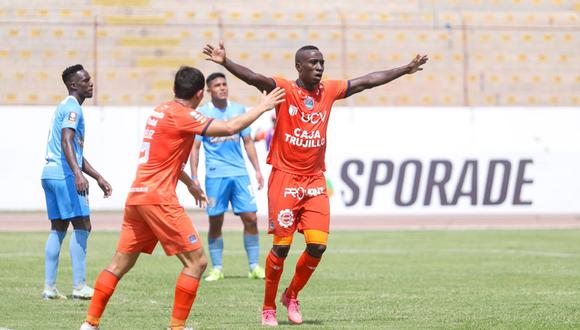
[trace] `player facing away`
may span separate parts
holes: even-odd
[[[196,296],[199,280],[207,265],[199,234],[184,210],[180,205],[175,191],[178,180],[182,181],[196,200],[196,204],[203,207],[207,200],[205,195],[199,186],[194,185],[189,176],[183,169],[187,162],[196,135],[207,136],[230,136],[239,132],[248,126],[264,112],[279,104],[285,95],[279,87],[263,98],[259,105],[245,113],[227,122],[208,118],[195,110],[203,98],[204,88],[204,76],[198,69],[184,66],[177,71],[174,82],[174,99],[158,106],[147,120],[135,179],[128,195],[124,211],[124,217],[117,249],[112,261],[98,276],[95,286],[95,293],[90,303],[85,322],[81,325],[80,330],[98,329],[102,314],[119,281],[133,266],[141,253],[151,254],[159,240],[167,256],[176,255],[184,267],[178,276],[175,291],[174,303],[169,328],[173,330],[183,329]]]
[[[324,174],[327,124],[334,100],[345,98],[367,89],[385,84],[406,74],[411,74],[423,69],[420,67],[428,61],[427,55],[418,55],[407,65],[389,70],[375,72],[350,80],[321,80],[324,72],[324,57],[316,46],[304,46],[295,53],[295,66],[299,77],[293,81],[277,77],[271,78],[254,72],[248,68],[234,62],[227,57],[223,42],[221,40],[218,46],[208,45],[202,50],[208,59],[223,66],[237,77],[262,91],[270,91],[278,87],[284,88],[286,92],[285,100],[276,109],[276,124],[267,162],[273,166],[268,183],[269,233],[274,235],[272,248],[267,257],[265,268],[266,273],[264,298],[262,312],[262,325],[278,326],[275,300],[286,257],[296,230],[304,234],[307,247],[297,262],[294,275],[289,285],[282,294],[281,303],[287,308],[289,321],[293,324],[302,324],[302,317],[297,298],[319,263],[327,245],[330,218],[329,213],[329,205]]]
[[[200,147],[203,142],[205,153],[205,190],[208,200],[208,204],[206,210],[209,217],[209,228],[208,239],[209,253],[213,268],[205,278],[206,281],[216,281],[224,278],[222,258],[224,243],[222,233],[222,227],[225,213],[231,203],[234,214],[239,215],[244,226],[243,240],[249,264],[248,279],[263,279],[265,275],[264,269],[259,266],[259,237],[257,223],[257,207],[253,190],[246,168],[240,144],[240,137],[243,141],[245,150],[255,170],[259,190],[263,187],[264,180],[259,165],[257,154],[249,127],[231,136],[220,137],[196,136],[190,158],[191,173],[194,184],[200,185],[197,174]],[[217,72],[209,75],[206,80],[207,90],[211,97],[211,101],[198,109],[204,116],[227,121],[245,112],[245,107],[232,101],[228,100],[228,85],[224,73]]]
[[[91,98],[93,94],[93,83],[89,74],[82,65],[78,64],[65,69],[62,74],[62,79],[68,90],[68,95],[57,107],[52,119],[49,131],[46,153],[46,163],[42,171],[41,182],[45,195],[48,217],[51,221],[51,229],[45,247],[45,288],[42,294],[43,299],[66,299],[65,295],[61,294],[56,287],[56,281],[60,250],[70,222],[74,228],[70,242],[70,253],[72,262],[73,278],[73,286],[72,297],[78,299],[90,299],[93,294],[93,289],[86,285],[86,258],[88,237],[91,230],[90,213],[88,200],[89,194],[89,182],[83,174],[83,172],[96,180],[103,192],[105,199],[111,195],[112,189],[110,185],[91,165],[83,156],[85,131],[85,122],[81,106],[86,98]]]

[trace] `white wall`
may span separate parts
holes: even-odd
[[[333,187],[331,206],[333,214],[580,214],[580,108],[433,108],[333,108],[328,134],[327,177]],[[48,127],[54,107],[0,107],[0,113],[6,124],[0,132],[2,160],[0,164],[0,210],[44,210],[45,204],[40,181]],[[121,209],[135,172],[142,131],[150,108],[86,107],[84,111],[86,120],[85,157],[114,187],[113,197],[104,200],[95,182],[91,180],[91,209]],[[182,186],[177,187],[183,206],[193,207],[193,200]],[[261,213],[266,213],[266,193],[264,189],[257,194]],[[265,149],[263,143],[256,143],[261,162],[265,163]],[[490,164],[495,164],[494,176],[488,175]],[[266,179],[270,169],[263,163],[263,171]],[[431,181],[444,182],[438,185],[428,184],[431,170]],[[489,192],[486,205],[486,185]],[[447,200],[447,205],[442,205],[442,198]],[[510,167],[509,175],[504,169]],[[457,200],[452,197],[459,192]]]

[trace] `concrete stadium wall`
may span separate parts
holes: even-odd
[[[327,174],[332,212],[336,214],[400,214],[405,215],[452,214],[580,214],[580,130],[576,127],[580,121],[580,108],[354,108],[338,107],[333,109],[328,133]],[[0,165],[0,211],[44,210],[45,204],[40,179],[44,158],[47,131],[54,107],[7,106],[0,108],[0,114],[7,124],[0,132],[2,161]],[[90,180],[91,188],[90,203],[93,210],[121,210],[135,172],[142,133],[150,108],[128,107],[88,107],[84,109],[86,121],[85,157],[114,187],[113,197],[104,200],[95,182]],[[182,185],[178,185],[178,194],[183,206],[194,207],[194,202]],[[264,215],[267,211],[266,188],[256,193],[260,211]],[[257,146],[265,177],[270,173],[265,161],[266,150],[262,141]],[[268,116],[264,116],[255,126],[267,127]],[[200,177],[204,168],[202,158],[200,162]]]

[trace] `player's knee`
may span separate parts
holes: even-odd
[[[72,225],[75,230],[84,230],[90,232],[92,228],[90,218],[88,217],[81,217],[73,220],[71,220]]]
[[[51,230],[53,230],[61,232],[66,232],[68,228],[69,222],[64,220],[52,220],[51,223]]]
[[[318,244],[307,244],[306,250],[309,255],[315,258],[320,258],[324,253],[326,249],[326,245]]]
[[[289,252],[290,248],[290,246],[289,245],[275,245],[272,247],[272,251],[277,257],[282,258],[288,257],[287,256]]]

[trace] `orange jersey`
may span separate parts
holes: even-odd
[[[274,79],[276,86],[284,88],[286,92],[285,101],[276,107],[276,122],[267,162],[277,169],[290,173],[305,175],[315,175],[325,171],[326,132],[331,109],[334,101],[345,97],[348,87],[348,81],[328,80],[320,82],[317,88],[313,91],[308,91],[298,86],[296,82],[276,77]]]
[[[204,135],[212,119],[207,118],[197,111],[187,107],[175,101],[171,101],[159,105],[148,119],[141,148],[136,176],[126,200],[126,205],[161,204],[179,204],[175,189],[182,171],[188,159],[196,134]]]

